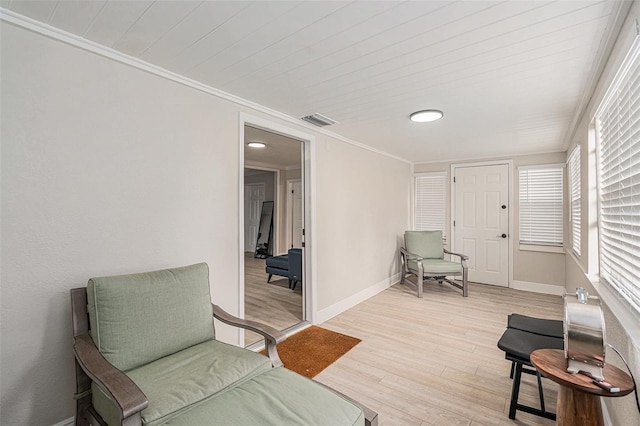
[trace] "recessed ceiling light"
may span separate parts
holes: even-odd
[[[410,115],[410,119],[415,122],[427,122],[439,120],[443,117],[443,112],[439,110],[430,109],[428,110],[424,110],[415,112]]]
[[[261,142],[253,141],[251,143],[250,141],[247,145],[252,148],[265,148],[266,146],[266,144]]]

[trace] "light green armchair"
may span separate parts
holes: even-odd
[[[434,279],[441,283],[445,281],[454,286],[462,289],[463,297],[468,297],[467,264],[468,256],[448,251],[443,247],[441,231],[404,231],[405,247],[400,247],[401,267],[401,283],[408,281],[407,275],[416,275],[417,294],[419,298],[423,297],[423,283],[425,279]],[[444,253],[460,258],[458,262],[449,261],[444,259]],[[449,276],[462,276],[462,284],[447,278]]]
[[[100,424],[115,425],[259,425],[315,424],[352,425],[377,424],[377,414],[318,383],[283,368],[275,346],[286,336],[273,328],[234,317],[211,303],[207,265],[203,263],[185,267],[138,274],[90,279],[87,287],[71,290],[77,390],[76,425]],[[245,328],[264,335],[267,356],[215,340],[214,318],[222,322]]]

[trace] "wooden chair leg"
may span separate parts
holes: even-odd
[[[267,283],[270,283],[271,277],[272,279],[272,274],[269,274],[268,278]]]

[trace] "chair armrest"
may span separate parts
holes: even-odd
[[[126,419],[145,409],[148,405],[148,399],[140,389],[126,374],[109,363],[98,350],[88,333],[83,333],[74,338],[75,342],[73,346],[74,355],[78,363],[84,372],[99,386],[106,392],[122,411],[122,418]]]
[[[459,254],[459,253],[452,252],[446,249],[442,249],[444,250],[444,253],[452,255],[458,256],[463,260],[465,261],[469,259],[469,257],[463,254]]]
[[[405,249],[402,247],[400,247],[400,251],[402,254],[408,258],[418,260],[416,261],[421,261],[424,259],[416,254],[414,254],[409,252]]]
[[[259,334],[263,336],[265,341],[265,349],[274,367],[283,366],[276,349],[276,345],[286,339],[286,334],[276,329],[265,324],[254,321],[242,319],[230,314],[217,305],[212,304],[213,310],[213,317],[226,324],[245,329]]]

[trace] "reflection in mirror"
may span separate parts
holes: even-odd
[[[261,215],[255,252],[254,257],[257,258],[266,258],[272,256],[273,235],[273,201],[265,201],[262,205]]]

